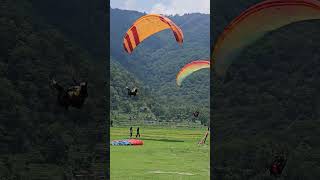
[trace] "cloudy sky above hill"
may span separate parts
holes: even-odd
[[[153,13],[169,15],[173,15],[177,14],[182,15],[188,13],[199,13],[210,14],[210,0],[110,0],[110,2],[111,8],[115,8],[127,10],[135,10],[140,12]]]

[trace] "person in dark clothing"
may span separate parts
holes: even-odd
[[[53,78],[51,81],[51,87],[57,90],[58,94],[57,95],[57,100],[58,104],[68,110],[69,106],[71,106],[80,109],[83,105],[85,101],[88,96],[87,87],[87,82],[83,82],[79,83],[74,80],[75,85],[66,89],[59,84]]]
[[[130,132],[130,138],[132,138],[133,128],[131,126],[129,130]]]
[[[196,119],[199,115],[199,111],[195,111],[194,113],[193,111],[193,115]]]
[[[270,175],[273,175],[271,176],[277,177],[281,176],[283,170],[286,164],[287,160],[284,156],[276,156],[274,161],[272,163],[269,169]]]
[[[140,137],[140,133],[139,130],[140,130],[138,126],[137,131],[136,138],[139,137]]]
[[[133,96],[137,96],[138,90],[137,88],[129,89],[127,86],[126,88],[128,92],[128,96],[131,96],[129,97]]]

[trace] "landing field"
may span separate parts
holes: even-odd
[[[194,128],[196,129],[157,127],[140,127],[141,138],[144,142],[144,145],[140,146],[110,146],[110,174],[111,180],[183,180],[208,180],[210,175],[210,137],[208,137],[205,145],[198,145],[198,143],[204,135],[206,131],[206,128]],[[129,139],[129,127],[122,128],[112,127],[111,132],[110,140]],[[135,133],[136,127],[134,127],[133,135]]]

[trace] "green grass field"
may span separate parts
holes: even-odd
[[[140,146],[111,146],[110,173],[111,180],[192,180],[208,180],[210,176],[210,139],[209,136],[205,145],[198,145],[199,140],[203,137],[206,130],[205,128],[199,129],[166,128],[146,127],[140,127],[141,138],[144,142],[144,145]],[[128,139],[129,135],[129,127],[123,128],[117,128],[113,127],[111,130],[111,135],[110,140]]]

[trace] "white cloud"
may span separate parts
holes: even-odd
[[[208,14],[210,13],[210,0],[122,0],[121,3],[117,0],[112,0],[113,4],[114,4],[118,6],[117,8],[129,10],[134,10],[142,12],[153,13],[163,14],[170,15],[178,14],[181,15],[188,13],[193,13],[198,12]]]
[[[137,3],[136,0],[127,0],[125,1],[124,2],[124,8],[127,9],[136,9],[137,7],[136,8]]]
[[[134,10],[139,10],[139,2],[138,4],[137,0],[127,0],[123,2],[123,9]]]
[[[131,10],[135,10],[141,12],[147,12],[147,11],[141,4],[141,0],[139,3],[139,0],[127,0],[123,2],[123,8],[120,9]]]
[[[165,4],[161,3],[158,3],[153,6],[150,11],[150,13],[155,13],[171,15],[176,14],[182,15],[188,13],[200,12],[201,13],[210,14],[210,0],[174,0]]]
[[[156,4],[151,8],[150,13],[163,14],[172,14],[168,8],[161,3],[157,3],[159,4]]]

